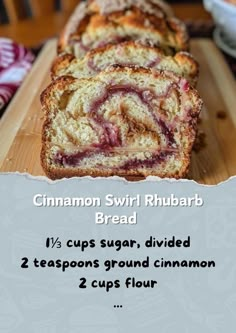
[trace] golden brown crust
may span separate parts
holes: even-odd
[[[53,92],[56,90],[54,89],[63,91],[66,87],[67,86],[76,82],[77,80],[74,78],[70,76],[61,76],[55,83],[55,81],[50,83],[48,87],[41,93],[40,98],[41,105],[46,108],[47,112],[50,112],[49,107],[51,106],[48,104],[48,100],[51,96],[52,98]]]
[[[71,54],[65,53],[60,55],[55,58],[51,67],[51,74],[52,80],[55,77],[56,73],[62,69],[67,68],[76,58],[75,56]]]
[[[176,39],[179,45],[181,50],[185,51],[189,51],[189,45],[190,39],[188,34],[186,28],[185,24],[180,20],[174,17],[169,17],[171,18],[167,18],[167,24],[169,28],[173,31]]]
[[[177,53],[176,54],[174,57],[176,61],[181,65],[179,66],[186,66],[186,64],[190,65],[191,69],[191,70],[189,73],[189,75],[191,79],[190,81],[191,81],[194,87],[196,87],[198,81],[199,75],[199,65],[198,63],[192,55],[193,54],[191,54],[187,52],[181,51]]]

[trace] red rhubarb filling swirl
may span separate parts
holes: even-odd
[[[83,147],[78,147],[78,152],[69,153],[62,151],[58,151],[55,157],[56,164],[66,167],[82,167],[83,162],[94,158],[101,155],[107,158],[111,157],[117,154],[121,154],[126,157],[117,167],[125,171],[131,168],[151,168],[166,161],[169,157],[177,153],[178,147],[175,137],[176,125],[176,120],[164,114],[160,108],[161,101],[172,96],[178,90],[176,84],[172,82],[163,92],[158,94],[150,89],[142,89],[137,86],[125,85],[109,85],[103,93],[101,97],[91,102],[88,112],[88,117],[90,118],[93,129],[99,138],[99,143],[93,143],[89,146]],[[145,108],[155,125],[158,132],[164,139],[156,151],[150,151],[147,158],[140,158],[135,156],[135,150],[130,153],[130,148],[122,138],[120,131],[119,125],[105,118],[101,109],[104,104],[117,96],[122,100],[123,97],[132,96]],[[144,147],[143,150],[144,153],[150,150]],[[127,120],[129,123],[129,116]]]
[[[109,36],[106,40],[99,40],[88,42],[90,43],[86,43],[80,38],[75,38],[70,40],[68,44],[70,49],[70,52],[75,53],[77,48],[79,49],[81,54],[79,55],[82,57],[88,52],[94,49],[103,48],[109,45],[118,45],[125,42],[134,41],[139,41],[143,44],[149,46],[154,46],[158,47],[160,45],[156,43],[155,43],[151,40],[147,38],[146,39],[140,36],[136,35],[127,35],[123,36],[115,35],[111,35],[113,36]],[[147,67],[155,67],[159,62],[159,58],[156,59],[150,62],[150,64],[147,64]],[[95,66],[94,70],[97,67]],[[170,51],[170,46],[169,49]]]

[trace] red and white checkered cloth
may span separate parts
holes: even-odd
[[[16,44],[16,43],[9,39],[4,38],[0,38],[0,110],[8,103],[22,82],[24,78],[31,68],[35,57],[32,52],[27,49],[21,45]]]

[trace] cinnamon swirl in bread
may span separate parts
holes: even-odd
[[[191,87],[186,79],[178,77],[170,72],[159,72],[143,68],[112,66],[93,78],[79,79],[63,76],[54,81],[41,95],[41,103],[46,116],[43,128],[43,140],[41,156],[42,165],[48,177],[54,179],[66,177],[90,175],[95,176],[143,176],[154,175],[162,177],[179,178],[184,177],[188,170],[191,150],[194,142],[198,117],[201,109],[202,102],[196,90]]]
[[[95,76],[101,71],[106,69],[110,65],[117,64],[125,66],[128,65],[128,66],[132,65],[151,68],[157,70],[166,70],[171,71],[178,75],[187,79],[194,86],[196,85],[198,76],[198,64],[190,54],[182,51],[177,53],[174,57],[170,56],[166,56],[160,48],[155,48],[150,46],[146,46],[136,42],[131,41],[129,42],[125,42],[118,45],[110,45],[97,49],[91,51],[81,60],[70,54],[67,54],[60,56],[55,60],[51,70],[52,79],[55,79],[60,76],[65,75],[70,75],[76,78],[86,78]]]
[[[161,46],[167,54],[173,54],[181,50],[187,50],[189,45],[188,42],[188,37],[185,26],[182,22],[175,18],[166,16],[166,13],[158,7],[153,8],[152,12],[150,9],[155,1],[147,1],[146,5],[141,6],[139,3],[145,4],[145,0],[135,1],[123,1],[125,5],[122,8],[118,6],[110,6],[114,10],[108,12],[104,11],[100,12],[97,3],[103,1],[94,1],[86,3],[81,3],[77,8],[67,24],[59,39],[58,48],[58,53],[70,53],[74,55],[78,58],[83,58],[87,52],[93,49],[110,44],[118,44],[124,41],[135,40],[139,40],[146,44],[151,44],[157,46]],[[151,6],[147,11],[147,3]],[[111,1],[112,5],[119,2]]]

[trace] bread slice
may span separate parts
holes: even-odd
[[[185,25],[177,19],[172,17],[166,17],[160,10],[161,15],[153,14],[148,13],[136,6],[131,6],[121,11],[115,11],[108,14],[102,14],[95,12],[87,5],[82,3],[77,8],[73,15],[69,20],[59,39],[58,46],[58,53],[70,53],[74,55],[78,58],[83,58],[87,52],[93,49],[110,44],[118,44],[124,41],[135,40],[141,41],[146,44],[150,44],[156,46],[161,46],[167,54],[173,54],[181,50],[188,50],[189,46],[189,40]]]
[[[149,69],[117,66],[112,66],[95,77],[87,79],[79,79],[63,76],[51,83],[41,96],[41,101],[45,116],[45,120],[42,133],[42,141],[41,162],[46,174],[52,179],[77,176],[110,176],[115,175],[127,177],[133,176],[144,177],[151,175],[173,178],[180,178],[185,176],[189,167],[191,150],[194,142],[198,117],[202,106],[202,102],[196,90],[192,88],[186,80],[178,77],[170,72],[157,72]]]
[[[182,51],[177,53],[174,57],[165,55],[161,49],[143,45],[140,43],[129,41],[130,42],[125,42],[118,45],[108,45],[102,48],[96,49],[91,51],[81,60],[70,54],[62,55],[55,59],[51,71],[52,79],[55,79],[60,76],[65,75],[70,75],[76,78],[87,78],[95,76],[101,71],[106,69],[110,65],[118,64],[123,66],[128,65],[133,65],[151,68],[158,70],[169,70],[182,77],[185,77],[194,87],[197,83],[199,67],[198,64],[190,54]]]

